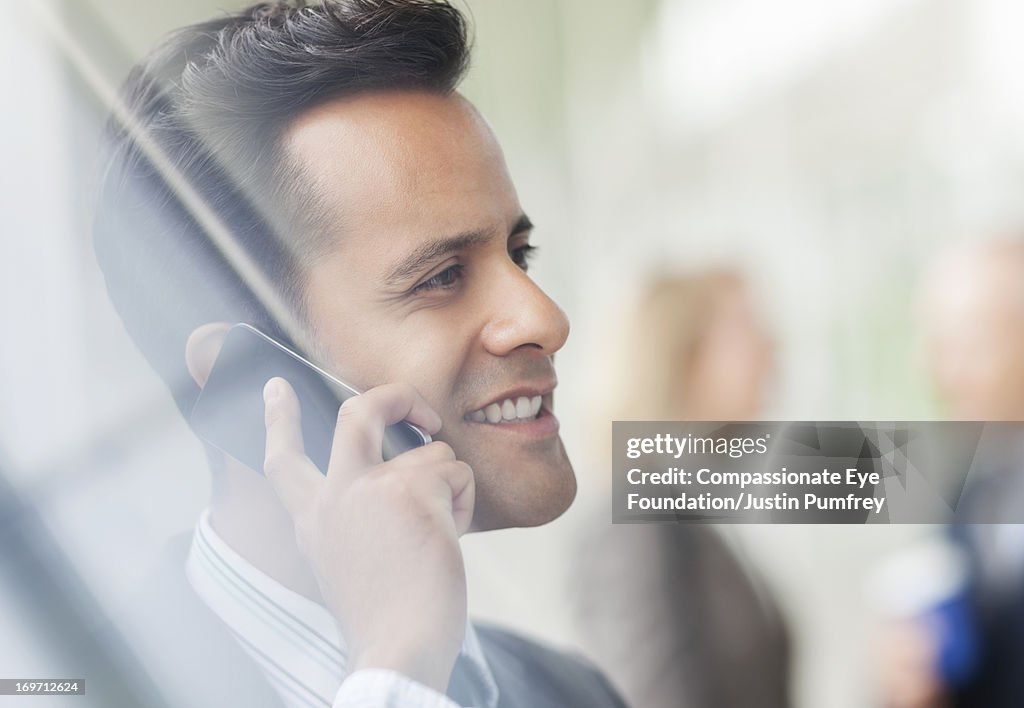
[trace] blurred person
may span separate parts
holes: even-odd
[[[713,526],[698,524],[606,524],[606,507],[583,545],[578,581],[579,623],[586,646],[630,704],[650,708],[781,708],[789,705],[789,640],[783,616],[761,580],[752,575]],[[721,268],[690,275],[667,275],[652,279],[635,305],[622,341],[622,364],[604,378],[614,387],[608,420],[755,420],[763,409],[773,370],[773,347],[758,317],[747,281],[736,271]]]
[[[121,93],[136,125],[115,121],[108,136],[111,152],[96,216],[95,247],[111,298],[137,346],[168,385],[186,416],[207,380],[229,324],[244,320],[288,342],[286,330],[222,251],[238,248],[295,312],[321,363],[365,392],[341,406],[326,477],[304,454],[298,400],[286,380],[266,383],[266,478],[209,446],[215,494],[186,545],[177,544],[142,613],[164,671],[178,678],[177,705],[620,707],[622,703],[599,672],[584,661],[504,631],[467,621],[467,590],[459,537],[469,531],[542,525],[560,516],[574,499],[577,484],[553,414],[554,356],[569,335],[567,317],[527,275],[532,225],[521,207],[496,138],[475,108],[455,90],[470,57],[462,14],[442,0],[341,0],[321,3],[270,2],[177,31],[132,71]],[[435,441],[384,462],[381,447],[385,426],[405,419],[423,428]],[[167,179],[166,163],[179,173],[236,238],[228,247],[211,241],[182,189]]]
[[[982,707],[1024,706],[1024,525],[991,522],[995,520],[1020,520],[1024,504],[1024,447],[1012,436],[1009,443],[974,461],[979,475],[968,482],[947,533],[948,554],[963,558],[965,579],[930,611],[891,622],[884,628],[878,668],[884,702],[894,708]],[[1024,421],[1024,237],[1012,236],[946,249],[930,263],[920,284],[919,309],[928,374],[945,418],[953,420],[992,421]]]
[[[1005,239],[972,246],[959,246],[939,255],[930,266],[922,282],[920,307],[928,371],[945,418],[953,420],[1024,420],[1024,264],[1024,239]]]

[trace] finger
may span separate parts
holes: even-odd
[[[425,445],[406,451],[392,459],[388,464],[398,467],[421,466],[430,464],[455,460],[456,456],[454,451],[446,442],[435,440]]]
[[[455,460],[433,465],[428,469],[440,479],[446,486],[447,497],[450,502],[450,510],[458,536],[462,535],[470,529],[475,505],[475,479],[474,474],[470,466],[463,462]]]
[[[449,480],[449,485],[452,491],[452,514],[458,535],[461,536],[469,531],[471,527],[475,508],[475,477],[471,468],[467,463],[455,462],[453,466],[452,474]]]
[[[382,452],[383,436],[387,426],[405,420],[418,425],[432,435],[441,429],[441,420],[437,414],[412,386],[405,384],[386,384],[349,399],[340,407],[334,438],[329,466],[328,482],[334,484],[347,484],[364,469],[383,463]]]
[[[323,481],[323,476],[313,462],[305,455],[301,427],[301,414],[299,401],[292,388],[284,379],[276,377],[269,380],[264,388],[266,442],[264,473],[293,520],[311,507]]]

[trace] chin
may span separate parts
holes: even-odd
[[[533,475],[516,477],[514,484],[494,484],[498,481],[494,477],[484,478],[478,475],[476,504],[471,531],[484,531],[511,528],[536,527],[550,522],[561,516],[571,505],[576,495],[578,485],[569,460],[565,459],[556,469],[543,469]]]

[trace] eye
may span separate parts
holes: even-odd
[[[464,265],[460,264],[454,264],[414,287],[412,291],[413,294],[430,290],[451,288],[463,277]]]
[[[524,245],[511,249],[510,254],[513,261],[524,271],[528,271],[529,262],[536,256],[537,247],[529,244]]]

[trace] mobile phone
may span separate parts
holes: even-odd
[[[191,412],[190,423],[197,435],[223,452],[262,474],[266,441],[263,392],[266,382],[273,377],[281,377],[288,381],[296,393],[301,407],[301,425],[306,455],[326,474],[339,408],[344,401],[359,394],[357,390],[318,367],[284,345],[249,324],[241,323],[233,326],[229,331],[207,380]],[[386,427],[382,449],[383,460],[390,459],[406,451],[430,443],[430,435],[410,423],[402,422]]]

